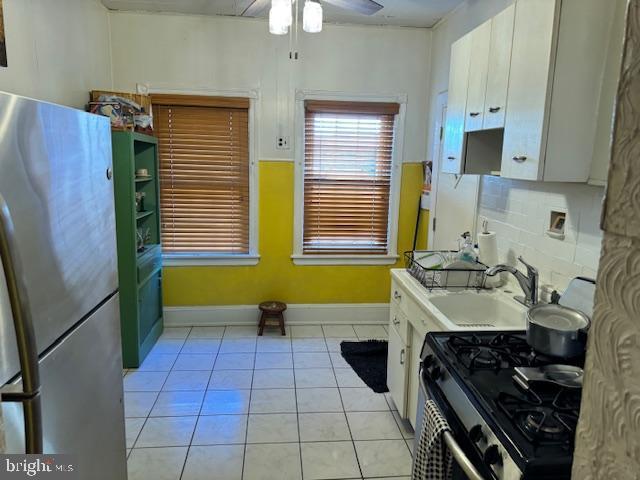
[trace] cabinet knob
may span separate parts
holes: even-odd
[[[490,107],[489,110],[490,113],[496,113],[500,111],[501,109],[501,107]]]
[[[527,160],[527,156],[521,155],[520,156],[516,156],[512,157],[512,160],[518,162],[518,163],[522,163],[526,161]]]
[[[450,160],[455,160],[455,157],[453,156],[448,156],[447,159]]]
[[[479,116],[481,112],[471,112],[468,114],[472,117],[476,117]]]

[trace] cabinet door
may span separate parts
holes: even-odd
[[[441,171],[447,173],[462,173],[463,163],[465,118],[471,41],[470,35],[466,35],[454,43],[451,48],[451,56],[447,112],[444,133],[444,141],[443,156],[441,163],[442,167]]]
[[[505,122],[503,153],[501,166],[502,176],[516,179],[537,180],[542,177],[544,162],[548,105],[551,91],[550,87],[553,73],[552,67],[555,47],[555,28],[557,8],[557,0],[519,0],[516,4],[512,53]]]
[[[476,131],[483,129],[483,120],[485,108],[485,97],[487,86],[487,75],[489,67],[489,57],[491,34],[491,19],[474,30],[469,34],[471,38],[469,70],[468,75],[468,84],[466,108],[465,131]]]
[[[420,376],[419,371],[421,358],[420,358],[422,347],[424,340],[424,335],[420,334],[417,330],[413,329],[411,333],[410,364],[409,369],[409,387],[407,403],[407,417],[414,430],[417,428],[416,423],[419,391],[420,387]]]
[[[407,407],[406,403],[407,395],[407,375],[408,347],[402,340],[394,325],[390,322],[389,329],[388,354],[387,365],[387,384],[392,398],[402,418],[407,418]]]
[[[485,102],[484,107],[483,129],[503,128],[504,126],[512,47],[515,11],[515,5],[511,5],[491,20],[491,30]]]

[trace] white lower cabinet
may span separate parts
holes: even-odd
[[[406,387],[408,371],[407,367],[407,363],[409,347],[403,341],[393,321],[393,315],[389,327],[388,355],[387,364],[387,383],[392,399],[396,406],[400,415],[405,419],[407,415],[407,391]]]
[[[426,333],[444,330],[439,322],[434,319],[422,302],[428,302],[426,290],[420,285],[416,291],[410,293],[411,288],[406,285],[417,282],[404,270],[392,270],[392,286],[390,308],[389,337],[387,367],[387,383],[391,397],[396,406],[401,417],[408,420],[415,429],[416,418],[420,380],[419,373],[421,352]],[[424,295],[425,299],[419,300],[420,294]]]
[[[416,429],[416,421],[418,402],[418,398],[420,386],[420,377],[419,373],[420,365],[420,359],[421,351],[424,339],[424,335],[422,335],[416,330],[412,328],[411,335],[411,350],[409,370],[409,374],[407,406],[407,417],[414,430]]]

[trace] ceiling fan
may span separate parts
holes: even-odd
[[[292,16],[291,9],[294,4],[302,0],[253,0],[242,13],[241,15],[247,17],[257,17],[261,15],[269,8],[270,32],[276,34],[286,34],[292,22]],[[303,12],[303,29],[309,33],[316,33],[322,31],[322,6],[318,0],[305,0]],[[373,0],[323,0],[323,2],[343,9],[348,10],[365,15],[373,15],[384,7]]]

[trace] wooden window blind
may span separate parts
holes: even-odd
[[[306,101],[305,106],[304,218],[303,241],[303,254],[388,254],[388,231],[395,116],[399,110],[399,104],[348,102]]]
[[[249,100],[241,98],[220,98],[174,95],[153,95],[152,100],[155,127],[159,141],[162,233],[163,251],[170,253],[196,253],[249,254],[249,173],[248,116]]]

